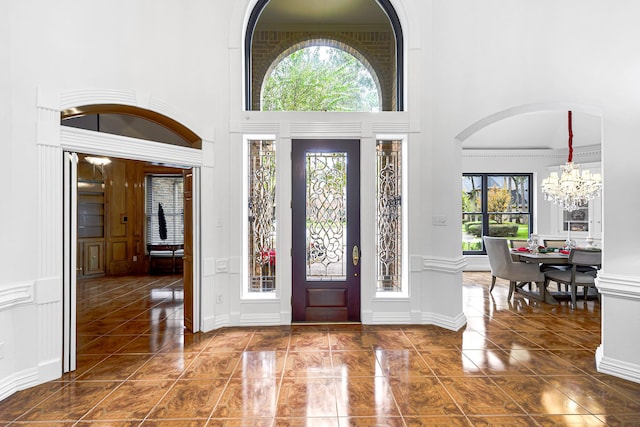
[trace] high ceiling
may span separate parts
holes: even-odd
[[[258,22],[260,26],[305,26],[376,25],[389,25],[389,20],[376,0],[270,0],[263,10]],[[464,149],[566,149],[568,140],[567,113],[560,111],[522,114],[499,121],[484,128],[464,140],[462,145]],[[599,117],[590,114],[573,112],[573,147],[601,145],[601,122]]]
[[[277,24],[284,25],[290,24],[295,25],[373,25],[388,24],[389,20],[379,5],[376,0],[270,0],[260,15],[260,25],[273,25]]]
[[[484,128],[472,135],[462,143],[463,149],[568,149],[568,127],[567,112],[555,111],[553,112],[546,112],[522,114],[499,121]],[[593,115],[574,111],[572,115],[573,141],[573,147],[601,145],[601,121],[599,117]]]

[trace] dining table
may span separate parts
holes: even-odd
[[[536,263],[540,264],[557,265],[568,265],[569,253],[557,252],[539,252],[515,251],[511,251],[518,256],[521,262]]]
[[[561,252],[533,252],[526,250],[511,250],[512,259],[522,262],[531,263],[536,263],[542,265],[569,265],[569,253]],[[551,304],[559,304],[558,298],[570,297],[570,294],[565,292],[550,292],[547,288],[546,283],[537,284],[537,291],[524,289],[523,286],[516,287],[515,291],[531,298]]]

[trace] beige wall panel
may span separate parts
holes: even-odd
[[[89,241],[83,242],[84,253],[83,266],[83,275],[104,274],[105,270],[104,261],[104,241],[100,240],[101,241]]]
[[[127,241],[120,241],[118,242],[112,242],[111,247],[112,247],[111,262],[123,261],[128,261],[127,250]]]

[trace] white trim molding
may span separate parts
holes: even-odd
[[[490,271],[490,266],[488,258],[486,255],[464,255],[465,260],[466,264],[464,270],[465,271]]]
[[[597,348],[595,357],[596,359],[596,367],[598,372],[610,375],[630,381],[640,383],[640,365],[604,356],[604,350],[602,344]]]
[[[467,262],[466,263],[465,257],[461,256],[456,258],[449,258],[441,257],[425,256],[423,259],[423,271],[433,271],[445,273],[457,274],[462,272],[466,266]]]
[[[184,166],[202,166],[202,150],[166,144],[134,138],[69,127],[61,127],[60,131],[61,137],[61,143],[65,150],[91,154],[98,154],[135,160],[164,162],[171,163],[179,159],[180,164]]]
[[[596,286],[602,295],[609,295],[621,298],[633,300],[640,300],[640,277],[610,275],[603,271],[599,273],[596,282]]]
[[[460,313],[455,317],[444,316],[440,314],[434,313],[422,313],[422,324],[426,324],[433,325],[440,327],[453,331],[458,331],[467,323],[467,319],[464,313]]]
[[[7,377],[0,379],[0,401],[1,401],[18,391],[37,385],[42,382],[39,378],[38,369],[33,368],[14,373]]]
[[[397,312],[385,312],[377,311],[371,313],[371,324],[378,325],[391,325],[389,324],[398,325],[404,325],[413,324],[412,319],[410,311]]]
[[[640,304],[640,276],[628,276],[609,274],[604,270],[598,274],[595,284],[602,296],[601,308],[603,339],[596,352],[596,366],[598,372],[614,376],[638,383],[640,383],[640,360],[637,355],[639,346],[633,340],[629,342],[629,338],[637,335],[640,316],[637,308]],[[627,313],[624,317],[619,313]]]
[[[240,316],[240,326],[246,327],[247,326],[277,326],[281,325],[281,317],[280,313],[242,313]]]
[[[11,309],[17,306],[26,304],[35,303],[35,283],[33,282],[26,283],[3,285],[0,291],[0,311]]]

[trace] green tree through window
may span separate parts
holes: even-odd
[[[264,84],[261,103],[263,111],[380,111],[380,99],[376,85],[370,73],[358,59],[341,49],[322,46],[314,46],[296,51],[278,63],[267,77]]]

